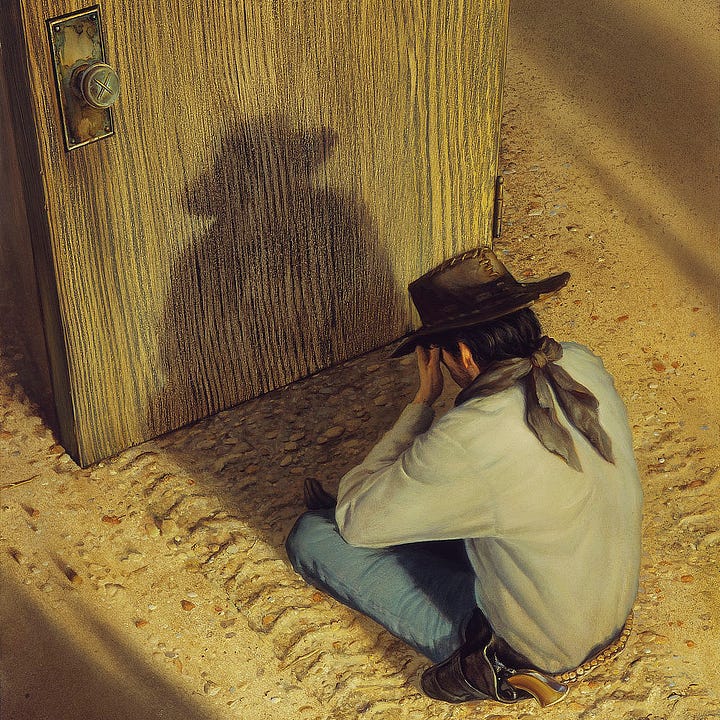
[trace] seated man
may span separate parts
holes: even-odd
[[[369,616],[436,663],[423,674],[422,688],[430,697],[451,702],[485,699],[513,702],[534,695],[544,706],[563,698],[569,682],[623,648],[638,584],[642,497],[625,407],[600,359],[579,343],[558,343],[544,335],[530,304],[542,295],[561,289],[570,276],[566,273],[534,283],[518,283],[488,248],[453,257],[409,286],[423,325],[396,348],[394,357],[416,350],[421,383],[416,396],[363,462],[341,478],[337,502],[315,482],[305,486],[309,510],[297,522],[285,545],[294,568],[310,583]],[[461,390],[452,409],[433,424],[432,406],[443,390],[442,362]]]

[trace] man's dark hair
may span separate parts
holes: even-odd
[[[529,308],[525,308],[480,325],[449,331],[435,338],[433,341],[456,358],[460,353],[458,344],[461,340],[468,346],[477,365],[483,367],[495,362],[518,357],[528,357],[539,348],[542,332],[541,325],[534,311]]]

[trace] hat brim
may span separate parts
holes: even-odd
[[[423,326],[407,335],[390,354],[389,358],[397,358],[408,354],[414,351],[416,346],[430,341],[432,337],[441,335],[449,331],[483,324],[528,307],[542,296],[556,292],[566,285],[570,277],[570,273],[565,272],[540,281],[525,283],[518,283],[514,292],[503,295],[496,303],[486,303],[475,312],[466,314],[456,319],[449,319],[445,322],[431,326]]]

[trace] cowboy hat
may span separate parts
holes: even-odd
[[[483,247],[464,252],[449,259],[411,283],[408,290],[422,322],[422,326],[404,338],[391,354],[391,358],[411,353],[418,344],[430,342],[431,338],[450,330],[479,325],[529,306],[542,295],[553,293],[565,286],[571,274],[566,272],[535,282],[520,283],[512,276],[490,248]]]

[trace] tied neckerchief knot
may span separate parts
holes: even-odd
[[[537,350],[539,351],[534,352],[530,357],[531,362],[534,367],[540,369],[544,368],[550,361],[549,357],[541,350]]]
[[[563,357],[563,347],[552,338],[543,335],[538,348],[530,357],[514,358],[493,363],[456,397],[456,407],[471,398],[486,397],[507,389],[521,381],[524,388],[526,401],[525,416],[527,424],[545,448],[558,455],[569,465],[579,472],[583,470],[571,435],[560,422],[556,410],[556,400],[568,420],[606,461],[614,463],[611,440],[600,424],[598,414],[598,400],[590,390],[573,379],[566,370],[555,362]]]

